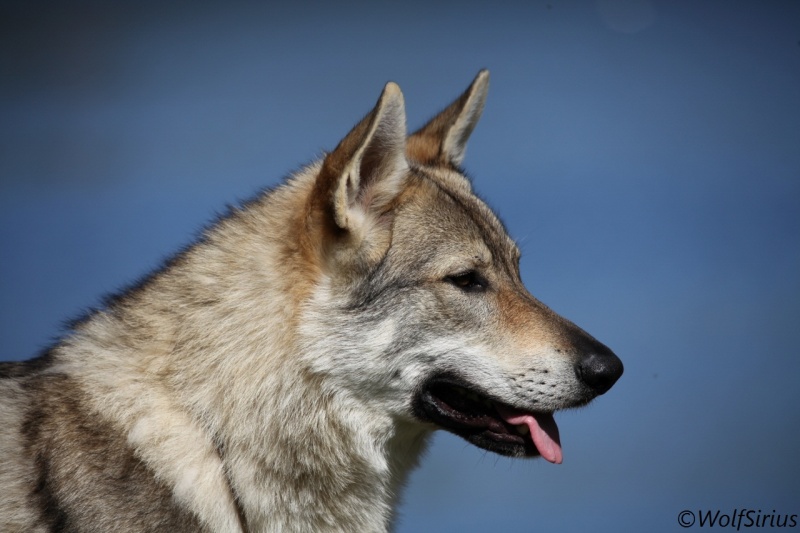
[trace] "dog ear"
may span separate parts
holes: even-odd
[[[464,159],[467,141],[483,111],[489,84],[489,70],[481,70],[467,90],[448,107],[438,114],[425,125],[409,137],[407,152],[409,158],[424,164],[446,164],[458,167]]]
[[[352,129],[333,151],[325,157],[312,194],[312,216],[321,216],[325,219],[321,222],[329,228],[326,239],[346,235],[352,245],[360,246],[373,229],[387,225],[387,207],[399,192],[408,169],[405,153],[406,145],[406,119],[403,95],[397,84],[390,82],[385,87],[374,109]]]

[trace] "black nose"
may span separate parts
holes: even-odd
[[[578,379],[589,387],[598,395],[605,393],[610,389],[623,373],[623,365],[620,359],[609,349],[604,345],[598,342],[594,341],[589,350],[585,351],[580,360],[576,365],[575,369]]]

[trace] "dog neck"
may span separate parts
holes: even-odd
[[[316,531],[384,531],[390,528],[401,490],[411,469],[416,465],[427,443],[429,432],[407,422],[397,421],[368,410],[352,399],[327,394],[314,383],[304,382],[287,383],[283,398],[276,398],[270,413],[258,424],[241,428],[228,445],[223,446],[222,458],[234,493],[250,531],[296,530],[309,527]]]

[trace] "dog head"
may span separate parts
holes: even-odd
[[[311,351],[327,350],[330,356],[313,358],[314,370],[391,415],[446,429],[485,449],[509,456],[541,456],[554,463],[562,462],[561,447],[553,413],[558,410],[583,405],[607,391],[623,373],[622,363],[608,348],[531,296],[520,281],[519,250],[494,212],[472,192],[472,185],[460,169],[468,139],[482,112],[488,88],[489,72],[481,71],[465,93],[410,137],[406,133],[403,96],[396,84],[388,83],[375,107],[323,161],[305,210],[307,248],[320,266],[319,282],[306,307],[314,320],[305,320]]]

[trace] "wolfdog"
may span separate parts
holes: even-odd
[[[483,110],[490,76],[483,70],[461,96],[416,132],[407,137],[404,100],[398,85],[388,82],[374,108],[323,158],[293,175],[282,185],[229,212],[204,232],[203,236],[160,269],[72,325],[68,334],[39,358],[0,366],[0,531],[169,532],[384,531],[391,528],[401,489],[435,429],[445,429],[484,449],[507,456],[563,461],[554,411],[583,405],[607,391],[623,373],[622,362],[605,346],[531,296],[520,281],[518,247],[460,170],[466,143]]]

